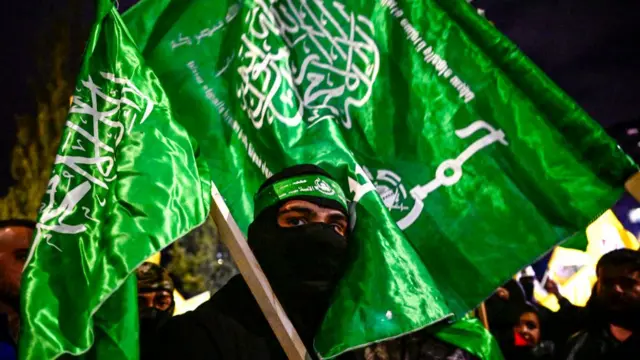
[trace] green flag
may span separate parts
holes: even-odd
[[[39,216],[36,235],[23,277],[20,358],[38,360],[55,358],[64,353],[102,359],[138,359],[136,276],[128,277],[145,259],[204,221],[209,210],[210,184],[206,166],[197,167],[194,146],[187,133],[173,118],[168,99],[155,75],[148,69],[111,2],[106,0],[98,2],[98,17],[89,39],[62,140]]]
[[[432,331],[434,336],[443,341],[457,345],[469,353],[482,360],[503,360],[502,352],[496,340],[487,329],[486,330],[479,320],[471,318],[465,318],[448,325],[434,327]]]
[[[453,316],[459,317],[485,299],[500,284],[562,240],[582,229],[618,199],[625,179],[638,169],[594,121],[464,0],[365,1],[275,0],[230,1],[226,0],[143,0],[125,15],[125,22],[171,98],[177,118],[197,140],[207,158],[212,177],[242,230],[252,221],[253,196],[265,178],[287,166],[312,162],[328,170],[349,193],[355,226],[352,235],[355,256],[341,284],[314,345],[325,358],[377,341],[409,333]]]

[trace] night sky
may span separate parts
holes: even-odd
[[[640,26],[636,23],[640,18],[640,0],[474,0],[475,5],[485,9],[487,18],[505,33],[553,79],[605,127],[623,123],[640,123]],[[14,113],[35,113],[34,94],[30,85],[39,55],[37,51],[37,42],[45,39],[58,15],[67,11],[65,0],[23,0],[4,4],[0,22],[3,34],[1,60],[2,67],[3,99],[0,113],[3,129],[0,133],[0,194],[5,191],[10,182],[8,159],[15,132]],[[91,24],[91,0],[85,0],[87,8],[77,20],[78,28]],[[124,10],[134,4],[136,0],[119,0],[120,9]]]

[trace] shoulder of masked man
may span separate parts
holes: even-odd
[[[264,317],[241,276],[236,276],[210,299],[195,310],[172,318],[161,328],[158,334],[157,345],[153,350],[153,359],[187,359],[191,360],[236,359],[274,360],[272,354],[282,352]],[[283,352],[281,357],[276,358],[286,358]]]
[[[256,196],[256,218],[249,228],[248,242],[273,289],[306,346],[310,349],[316,332],[329,304],[329,298],[344,268],[346,258],[347,206],[346,198],[340,186],[324,170],[312,165],[298,165],[284,170],[265,181]],[[269,325],[243,279],[238,275],[215,294],[211,299],[194,311],[171,319],[160,329],[156,358],[221,359],[287,359]]]

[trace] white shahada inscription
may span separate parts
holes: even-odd
[[[155,105],[153,101],[139,90],[129,79],[116,77],[114,74],[101,72],[96,83],[90,75],[75,92],[66,125],[64,141],[54,162],[54,169],[45,194],[45,200],[40,209],[40,216],[37,226],[37,233],[27,262],[30,260],[38,244],[44,239],[48,245],[60,250],[51,240],[54,234],[80,234],[87,231],[87,221],[98,221],[90,216],[90,212],[100,209],[90,209],[91,203],[83,204],[85,198],[96,198],[100,206],[105,206],[104,195],[116,177],[114,170],[114,161],[116,149],[126,135],[131,132],[134,125],[144,123],[151,113]]]
[[[344,4],[337,1],[330,2],[318,0],[257,0],[254,7],[247,14],[245,20],[249,28],[242,36],[242,43],[238,53],[240,63],[237,69],[242,81],[237,88],[237,95],[241,100],[242,106],[257,129],[276,120],[291,127],[298,126],[304,119],[312,125],[324,120],[336,120],[349,130],[353,124],[351,112],[355,108],[360,108],[370,99],[373,85],[379,71],[380,59],[379,51],[373,39],[374,28],[370,20],[347,9]]]

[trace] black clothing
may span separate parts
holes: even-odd
[[[299,226],[281,227],[278,223],[278,211],[283,204],[282,200],[263,209],[250,226],[248,232],[248,243],[290,320],[308,351],[313,352],[313,340],[329,307],[331,296],[337,282],[343,275],[348,258],[347,239],[338,233],[332,225],[324,223],[305,223]],[[285,360],[286,356],[244,280],[240,276],[236,276],[209,300],[194,311],[172,318],[159,329],[158,342],[154,350],[154,360],[166,359],[261,360]],[[414,335],[388,342],[406,354],[414,354],[406,349],[405,344],[417,344],[417,350],[436,351],[435,343],[450,353],[461,352],[456,348],[438,341],[429,336],[413,343]],[[309,165],[298,165],[275,175],[263,184],[260,191],[281,179],[307,174],[316,174],[328,176],[322,169]],[[330,202],[326,199],[306,196],[298,199],[309,201],[323,207],[335,207],[346,214],[346,209],[336,201]],[[340,360],[364,359],[364,349],[339,356]],[[444,357],[415,354],[415,356],[402,357],[410,360],[444,360]],[[466,356],[450,359],[468,359]]]
[[[568,300],[562,297],[557,300],[561,308],[556,312],[554,313],[549,310],[544,310],[548,313],[547,317],[549,320],[548,325],[544,330],[549,330],[547,333],[547,338],[553,341],[557,346],[561,346],[567,342],[570,337],[588,325],[588,310],[584,307],[574,305]]]
[[[603,325],[580,332],[572,337],[568,342],[557,360],[599,360],[640,359],[640,334],[634,334],[623,343],[614,338],[609,329],[608,325]]]
[[[557,360],[597,360],[620,359],[640,359],[640,333],[636,332],[629,338],[623,342],[618,341],[610,332],[610,324],[617,321],[623,315],[609,309],[606,298],[596,296],[592,295],[586,307],[579,312],[583,315],[584,323],[583,330],[572,336],[559,353]],[[637,328],[640,319],[635,317],[631,311],[628,315],[629,321],[635,324],[633,328]]]
[[[283,360],[287,358],[244,281],[240,276],[236,276],[209,300],[194,311],[171,318],[160,330],[158,340],[151,358],[155,360],[171,359],[200,360]],[[474,356],[452,345],[436,339],[425,332],[420,332],[383,343],[383,347],[391,359],[424,360],[477,360]],[[311,342],[313,332],[298,321],[299,317],[290,316],[308,350],[312,351]],[[339,360],[364,360],[365,349],[340,355]],[[369,350],[381,346],[374,344]]]
[[[496,339],[502,348],[506,345],[513,343],[513,328],[517,321],[520,314],[521,309],[526,303],[524,290],[518,281],[511,279],[502,286],[509,292],[509,296],[508,300],[500,298],[497,294],[493,294],[485,303],[489,324],[489,328],[492,334]]]
[[[140,356],[142,360],[152,359],[151,354],[153,348],[157,341],[157,334],[158,330],[173,314],[175,307],[175,301],[173,297],[174,283],[166,269],[156,264],[149,262],[145,262],[136,269],[137,285],[139,294],[155,293],[164,291],[170,294],[171,304],[167,309],[161,310],[155,307],[139,307],[140,335]]]
[[[140,360],[152,360],[153,350],[158,340],[158,330],[170,319],[174,309],[174,304],[170,308],[164,311],[160,311],[155,308],[145,308],[139,311],[140,331]]]
[[[13,360],[17,359],[17,348],[15,343],[11,335],[7,314],[2,313],[0,316],[0,360]]]
[[[278,223],[278,210],[284,202],[295,199],[291,197],[271,205],[260,212],[248,229],[248,243],[284,309],[307,349],[313,349],[313,339],[329,306],[331,296],[336,283],[342,276],[347,258],[347,239],[326,223],[307,223],[300,226],[280,227]],[[159,331],[160,341],[156,358],[213,359],[246,359],[265,360],[286,359],[285,354],[245,282],[240,276],[236,276],[207,302],[194,311],[171,319]],[[286,169],[271,177],[261,186],[259,193],[280,180],[302,175],[318,175],[330,177],[323,169],[313,165],[298,165]],[[331,207],[338,204],[338,210],[346,213],[346,209],[335,201],[327,203],[325,198],[305,196],[299,199],[309,201],[324,207]]]
[[[532,348],[530,347],[515,347],[517,346],[502,347],[503,355],[505,360],[554,360],[553,356],[555,347],[552,341],[545,341]]]
[[[287,358],[244,280],[239,275],[232,279],[208,301],[193,311],[171,318],[160,330],[153,359],[226,360],[278,360]],[[303,324],[299,323],[295,314],[288,314],[308,349],[312,339],[302,334],[312,334]],[[350,357],[341,357],[342,360]]]

